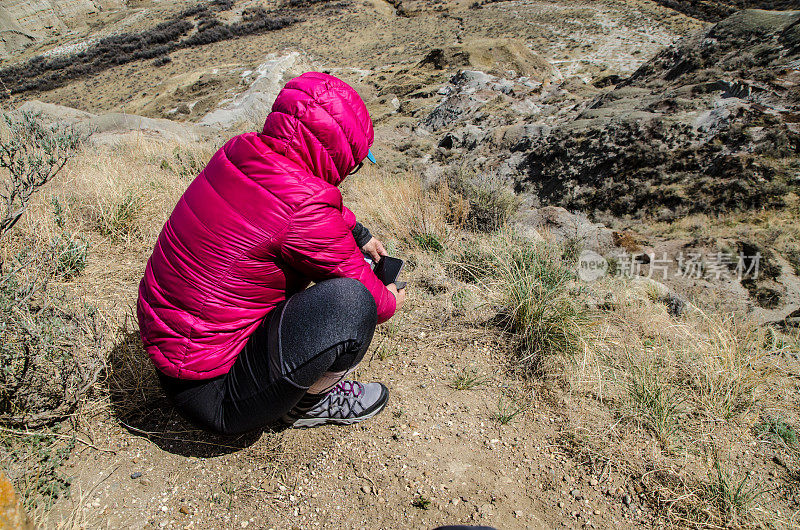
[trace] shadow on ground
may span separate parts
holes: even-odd
[[[110,396],[112,413],[124,428],[133,435],[147,438],[163,450],[184,456],[209,457],[231,453],[251,446],[261,437],[262,432],[254,432],[236,436],[223,436],[199,429],[181,417],[162,391],[156,373],[145,352],[138,331],[124,331],[110,354],[107,383]]]

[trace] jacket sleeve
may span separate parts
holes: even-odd
[[[370,231],[360,223],[356,222],[355,226],[350,230],[355,240],[358,247],[361,248],[365,246],[372,238]]]
[[[353,230],[357,223],[356,217],[354,213],[346,207],[342,205],[342,211],[341,215],[346,225],[349,230]]]
[[[368,289],[375,299],[379,323],[386,322],[396,311],[396,301],[394,296],[375,275],[373,271],[365,261],[341,212],[328,202],[316,197],[303,204],[294,214],[284,234],[281,246],[282,259],[289,265],[313,281],[342,277],[357,279]]]

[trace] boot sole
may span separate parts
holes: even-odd
[[[362,415],[350,418],[300,418],[291,425],[292,428],[308,428],[331,424],[336,425],[349,425],[361,422],[377,415],[384,409],[388,401],[389,393],[387,387],[380,382],[382,389],[382,393],[380,398],[370,407],[362,413]]]

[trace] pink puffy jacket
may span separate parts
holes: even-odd
[[[308,283],[341,276],[360,280],[376,300],[379,323],[388,320],[395,311],[395,299],[366,264],[351,232],[357,219],[343,204],[338,185],[366,156],[375,136],[365,103],[349,85],[327,74],[309,72],[290,81],[278,95],[261,134],[249,133],[233,137],[212,158],[182,196],[160,234],[140,285],[137,309],[142,339],[152,361],[165,375],[185,379],[205,379],[228,373],[251,333],[277,304],[307,287]]]

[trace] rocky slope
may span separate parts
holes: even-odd
[[[751,10],[741,12],[664,50],[625,79],[614,76],[599,77],[590,85],[577,78],[562,78],[544,70],[538,76],[512,78],[506,73],[462,69],[439,93],[444,97],[434,110],[421,119],[420,126],[439,138],[437,149],[419,164],[430,182],[455,174],[483,187],[511,186],[524,197],[525,206],[518,216],[524,223],[541,218],[536,209],[543,206],[560,206],[620,226],[620,219],[670,223],[698,214],[713,216],[766,210],[781,211],[795,198],[800,185],[800,13]],[[737,233],[718,231],[704,238],[691,237],[678,244],[674,235],[660,235],[634,247],[655,254],[685,252],[688,244],[699,252],[739,252],[745,248],[765,256],[760,281],[712,286],[728,291],[728,300],[754,298],[756,305],[779,312],[762,315],[761,320],[779,319],[800,303],[792,259],[792,244],[784,236],[755,238],[741,227]],[[593,241],[601,234],[584,221],[562,221],[559,230],[578,233]],[[599,251],[614,250],[608,232],[592,247]],[[685,295],[713,285],[681,285]]]
[[[103,11],[125,9],[127,4],[122,0],[48,0],[35,2],[16,0],[5,0],[0,3],[0,58],[6,58],[36,42],[68,31],[77,27],[86,25],[88,19]]]
[[[800,129],[797,124],[800,110],[800,13],[745,11],[659,54],[609,93],[595,99],[569,123],[540,138],[528,138],[515,148],[527,152],[521,184],[533,190],[543,202],[560,204],[569,208],[587,211],[606,210],[616,215],[657,216],[665,219],[696,212],[712,213],[780,206],[787,191],[798,189],[797,170],[800,166]]]

